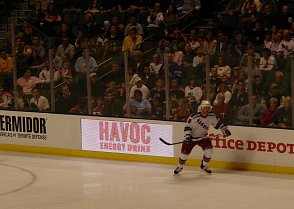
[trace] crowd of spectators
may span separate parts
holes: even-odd
[[[0,109],[9,109],[16,100],[18,110],[46,112],[50,111],[50,83],[52,78],[47,50],[52,49],[53,55],[53,77],[56,88],[55,112],[62,113],[87,114],[87,80],[86,75],[90,75],[93,115],[119,117],[129,116],[137,118],[166,119],[166,107],[165,70],[168,70],[169,84],[169,120],[185,121],[191,112],[195,112],[203,99],[210,99],[215,113],[229,124],[249,125],[250,113],[249,100],[253,105],[253,126],[292,128],[291,91],[291,61],[294,55],[294,16],[289,9],[290,1],[260,0],[229,0],[223,11],[215,11],[214,24],[203,27],[203,8],[200,0],[156,1],[138,0],[108,1],[89,0],[86,6],[75,4],[80,1],[67,1],[64,7],[56,7],[56,1],[35,1],[26,18],[16,30],[14,48],[1,49],[0,64],[1,83],[0,90]],[[13,82],[13,62],[16,62],[17,76],[17,95],[14,95]],[[210,81],[211,91],[206,89],[206,75],[207,61],[210,67]],[[253,75],[252,96],[250,99],[248,77],[249,69]],[[125,66],[123,52],[129,52],[128,66]],[[125,79],[126,67],[129,80],[127,86]],[[248,66],[248,57],[252,57],[252,66]],[[143,45],[150,42],[153,44],[149,48]],[[131,97],[126,101],[126,91]],[[11,56],[13,49],[16,57]],[[109,65],[103,65],[110,59]]]

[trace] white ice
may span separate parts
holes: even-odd
[[[180,175],[174,177],[173,172],[176,165],[171,165],[133,162],[80,158],[58,156],[37,154],[0,151],[0,209],[294,209],[294,175],[281,175],[265,173],[213,169],[213,175],[208,175],[200,171],[199,167],[185,167]]]

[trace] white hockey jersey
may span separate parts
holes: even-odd
[[[208,131],[210,126],[212,126],[216,129],[227,129],[227,125],[226,127],[219,119],[217,119],[214,113],[210,112],[208,114],[206,117],[201,116],[201,114],[200,112],[196,112],[198,113],[191,114],[187,120],[187,122],[184,130],[185,136],[189,135],[192,137],[193,141],[198,141],[202,139],[204,137],[208,135]]]

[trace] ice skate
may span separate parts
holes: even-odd
[[[204,171],[209,174],[213,173],[212,172],[208,167],[203,165],[203,164],[202,162],[200,168]]]
[[[178,174],[182,171],[183,167],[179,167],[179,166],[174,170],[174,174]]]

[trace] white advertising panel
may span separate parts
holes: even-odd
[[[50,114],[42,113],[30,112],[26,112],[6,111],[0,110],[0,144],[12,144],[29,146],[44,147],[62,148],[71,149],[80,149],[80,137],[72,137],[76,135],[79,135],[80,131],[79,120],[81,116],[71,116]]]
[[[174,157],[174,151],[173,146],[167,146],[160,142],[159,137],[163,138],[167,141],[172,142],[173,132],[172,125],[167,125],[144,123],[135,122],[113,121],[108,121],[85,119],[81,119],[82,148],[82,150],[97,151],[108,152],[121,153],[134,154],[154,156]]]

